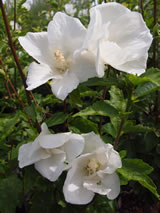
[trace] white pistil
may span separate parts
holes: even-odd
[[[56,61],[56,68],[58,72],[63,73],[68,69],[69,64],[66,60],[62,53],[58,48],[54,53],[54,54]]]

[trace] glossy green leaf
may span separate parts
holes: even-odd
[[[119,115],[118,114],[118,111],[110,104],[104,101],[97,101],[96,103],[91,106],[90,106],[83,110],[73,115],[73,117],[81,116],[96,115],[106,116],[110,117]]]
[[[46,120],[45,121],[48,127],[51,127],[57,125],[62,124],[67,120],[70,115],[66,114],[62,112],[57,112],[59,113],[56,113],[51,117]]]
[[[70,124],[68,128],[70,129],[68,130],[74,131],[74,128],[76,128],[76,134],[77,132],[77,128],[79,132],[80,133],[88,133],[92,131],[94,131],[97,135],[98,133],[98,128],[97,124],[96,124],[93,122],[87,119],[83,118],[77,118],[73,120]]]
[[[132,181],[137,181],[143,186],[149,190],[159,199],[160,199],[160,195],[158,194],[156,185],[153,183],[152,179],[148,176],[153,170],[153,168],[149,165],[140,159],[123,159],[122,162],[123,167],[117,170],[124,178],[125,178],[129,181],[134,180]]]

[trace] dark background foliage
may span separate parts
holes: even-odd
[[[29,98],[27,98],[23,82],[12,53],[1,11],[0,12],[0,212],[5,213],[23,212],[36,213],[48,213],[53,212],[64,213],[71,212],[75,213],[84,212],[88,213],[143,212],[149,212],[158,213],[160,210],[159,204],[160,182],[160,94],[159,90],[160,86],[160,25],[160,0],[120,0],[119,2],[130,9],[141,13],[154,38],[152,45],[149,52],[148,63],[148,67],[145,73],[139,77],[120,72],[106,65],[106,75],[102,78],[93,78],[84,83],[80,84],[78,88],[71,93],[64,102],[56,98],[51,92],[49,83],[46,84],[34,90],[33,94],[28,93]],[[46,122],[48,126],[53,133],[69,131],[77,133],[86,133],[92,131],[100,134],[105,143],[112,143],[116,149],[120,152],[123,164],[123,168],[117,171],[121,180],[121,192],[118,198],[114,201],[110,201],[104,196],[96,195],[94,199],[90,204],[83,206],[72,205],[65,202],[62,191],[64,181],[66,174],[64,173],[56,182],[52,183],[47,180],[34,170],[34,166],[29,166],[23,169],[19,169],[17,159],[19,147],[23,144],[34,140],[38,134],[41,122]],[[46,31],[49,22],[57,11],[65,11],[65,4],[71,3],[69,0],[37,0],[32,3],[29,11],[23,7],[24,0],[15,0],[13,1],[7,1],[4,5],[14,46],[24,75],[26,75],[28,70],[29,65],[33,60],[22,48],[19,44],[17,38],[24,35],[28,32],[35,32]],[[77,0],[71,2],[77,11],[72,15],[79,18],[86,27],[89,22],[89,8],[97,3],[96,1],[90,0]],[[102,4],[102,0],[98,0],[98,4]]]

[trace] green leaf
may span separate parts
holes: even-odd
[[[118,111],[110,104],[104,101],[99,101],[97,102],[91,106],[90,106],[83,110],[73,115],[73,117],[81,116],[96,115],[106,116],[110,117],[119,115],[118,114]]]
[[[141,97],[149,94],[153,92],[158,89],[157,85],[155,83],[151,82],[146,82],[144,83],[143,83],[139,85],[138,86],[135,91],[137,97]]]
[[[92,78],[87,81],[88,82],[83,83],[83,85],[90,86],[107,86],[118,85],[118,80],[116,80],[115,78],[111,78],[103,79],[105,78],[100,78],[94,77],[96,78]]]
[[[118,88],[114,86],[113,85],[109,91],[110,95],[110,100],[106,102],[108,102],[115,108],[120,112],[124,112],[126,111],[127,101],[128,100],[124,99],[123,92]]]
[[[114,138],[116,135],[116,131],[113,126],[112,123],[106,123],[106,124],[102,126],[102,130],[107,133],[109,134]]]
[[[57,112],[59,113],[55,113],[52,117],[49,118],[45,121],[48,127],[51,127],[57,125],[62,124],[67,120],[70,115],[66,114],[62,112]]]
[[[132,181],[137,181],[143,186],[149,190],[159,199],[160,199],[160,195],[157,192],[157,188],[155,184],[154,184],[152,180],[148,175],[149,174],[153,171],[153,168],[151,166],[144,162],[140,159],[123,159],[122,162],[122,168],[118,169],[117,170],[118,174],[119,173],[125,178],[129,181],[134,180]]]
[[[87,119],[83,118],[77,118],[73,120],[70,124],[68,128],[70,128],[68,129],[74,132],[74,130],[76,130],[76,133],[80,134],[81,133],[87,133],[93,131],[97,134],[98,134],[98,128],[97,124],[96,124],[93,122]],[[77,128],[78,129],[78,133],[77,130]],[[76,129],[74,129],[75,127]]]
[[[0,118],[0,136],[1,134],[0,138],[0,142],[5,140],[7,136],[9,136],[14,130],[15,125],[19,122],[20,119],[18,113],[16,115],[10,118]]]
[[[21,200],[22,190],[22,182],[14,175],[13,175],[9,177],[1,180],[0,183],[0,212],[5,213],[12,213],[16,212],[16,207],[20,204]]]
[[[137,96],[140,97],[147,95],[158,89],[159,89],[160,85],[160,69],[156,68],[151,68],[146,71],[148,72],[146,72],[139,77],[144,78],[147,80],[148,78],[148,82],[144,82],[141,84],[139,84],[135,91]]]
[[[28,114],[30,118],[34,121],[36,120],[36,115],[35,108],[33,104],[31,104],[31,105],[24,108],[24,111]]]
[[[77,105],[78,107],[82,107],[83,103],[82,105],[82,100],[80,98],[80,94],[79,89],[74,89],[76,90],[72,91],[73,92],[69,94],[70,102],[72,106],[72,107]]]
[[[127,153],[127,151],[125,150],[121,150],[119,153],[119,154],[121,158],[122,159],[126,157]]]
[[[124,126],[123,127],[123,131],[122,129],[123,133],[142,133],[151,132],[154,130],[150,127],[144,126],[140,124],[136,125],[134,125],[130,123],[127,121],[126,121]]]
[[[131,74],[128,76],[129,81],[134,85],[136,86],[137,85],[141,84],[145,82],[151,81],[149,78],[145,77],[136,76]]]

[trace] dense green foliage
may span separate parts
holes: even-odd
[[[91,203],[85,206],[77,206],[66,203],[63,196],[62,189],[65,176],[65,172],[56,182],[52,183],[44,178],[35,170],[33,165],[19,170],[17,158],[20,145],[34,140],[38,133],[39,124],[45,122],[53,133],[71,131],[75,133],[86,133],[93,131],[100,134],[105,143],[112,143],[120,153],[122,158],[123,167],[117,171],[121,179],[122,188],[119,197],[126,191],[132,191],[140,199],[153,205],[160,197],[160,90],[160,47],[159,43],[160,37],[160,17],[155,21],[154,0],[143,0],[143,9],[141,4],[137,5],[137,1],[131,0],[124,1],[119,1],[133,11],[144,12],[144,19],[154,38],[154,42],[149,51],[148,68],[145,73],[138,77],[133,75],[120,72],[110,67],[106,67],[106,75],[102,78],[93,78],[84,83],[81,83],[78,88],[71,93],[64,102],[56,98],[51,92],[49,82],[33,91],[37,104],[32,100],[32,104],[28,105],[24,87],[9,46],[1,11],[0,12],[0,58],[4,66],[0,66],[0,212],[5,213],[23,212],[36,213],[46,213],[53,212],[65,213],[69,212],[78,213],[78,212],[95,213],[115,213],[117,208],[117,201],[110,201],[104,196],[97,195]],[[32,5],[29,11],[22,7],[24,0],[17,1],[16,8],[16,21],[21,28],[19,29],[11,29],[11,34],[23,71],[26,76],[29,64],[34,60],[20,47],[17,38],[29,32],[36,32],[45,31],[49,22],[53,16],[52,12],[64,11],[64,5],[70,2],[69,0],[58,1],[54,0],[38,1]],[[82,1],[73,1],[74,6],[77,10],[74,17],[79,17],[79,11],[87,8],[87,12],[94,3],[94,0]],[[6,8],[8,21],[14,20],[14,3],[11,8]],[[86,27],[89,21],[89,13],[79,18]],[[21,100],[24,105],[24,108],[19,101],[9,82],[11,81]],[[160,0],[157,0],[157,14],[160,14],[160,4]],[[3,71],[5,67],[7,74]]]

